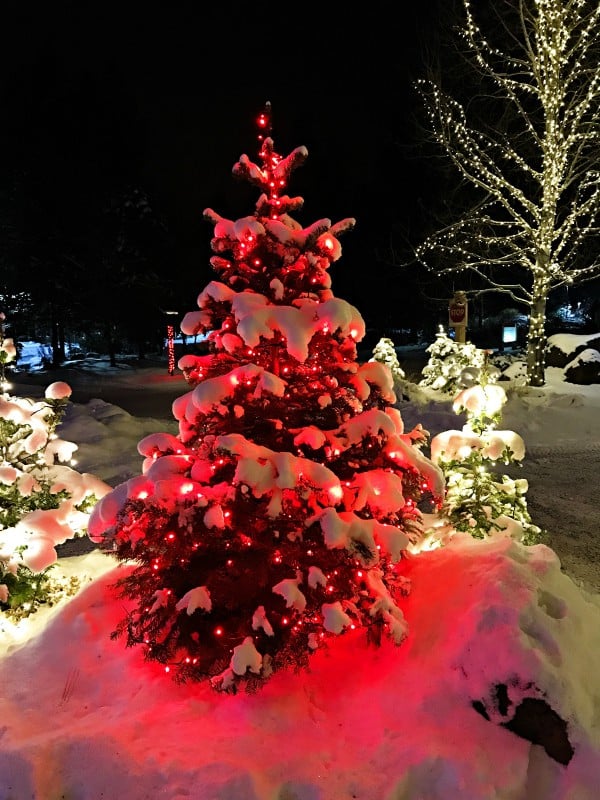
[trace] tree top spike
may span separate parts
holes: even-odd
[[[271,137],[272,131],[272,109],[270,101],[267,101],[262,112],[260,114],[257,121],[259,132],[258,138],[261,148],[265,138]]]

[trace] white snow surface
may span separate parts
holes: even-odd
[[[99,550],[59,559],[57,570],[83,578],[84,587],[74,596],[16,626],[0,622],[0,800],[113,800],[473,800],[598,800],[600,787],[600,565],[596,541],[600,506],[595,489],[600,449],[600,386],[578,386],[562,381],[562,370],[549,369],[545,388],[509,390],[501,426],[522,436],[526,449],[518,474],[529,480],[528,504],[533,522],[549,529],[549,543],[527,548],[502,535],[482,541],[458,534],[444,547],[409,557],[410,593],[401,603],[409,633],[398,646],[385,639],[379,648],[366,643],[361,632],[348,630],[311,656],[311,671],[276,673],[257,694],[221,695],[205,684],[176,685],[158,664],[143,662],[141,651],[109,637],[124,609],[110,586],[123,569]],[[177,433],[176,421],[138,418],[99,399],[70,406],[59,435],[78,444],[78,467],[114,485],[142,472],[138,442],[153,432]],[[544,699],[564,722],[573,754],[567,764],[560,763],[543,748],[503,727],[523,697]],[[418,422],[433,435],[462,425],[450,402],[422,392],[417,400],[398,402],[407,429]],[[507,684],[512,705],[504,717],[493,705],[494,685]],[[164,385],[144,371],[145,391],[156,392]],[[248,647],[237,657],[252,669],[254,655]],[[189,604],[211,602],[200,586]],[[140,374],[133,370],[118,380],[139,384]],[[490,719],[475,711],[472,703],[481,703]],[[343,625],[343,620],[332,612],[332,624]]]

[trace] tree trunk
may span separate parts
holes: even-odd
[[[60,347],[58,323],[56,319],[54,306],[52,306],[51,313],[51,338],[52,360],[52,367],[55,368],[59,367],[61,363],[60,356]]]
[[[527,339],[527,377],[529,386],[543,386],[545,382],[545,359],[547,340],[545,331],[547,292],[544,287],[534,286]]]
[[[105,342],[109,357],[109,362],[112,367],[116,367],[116,346],[113,334],[113,327],[112,322],[106,321],[104,326],[105,336]]]
[[[64,323],[61,319],[57,322],[58,332],[58,342],[60,362],[61,364],[65,361],[66,357],[65,336],[65,332]]]

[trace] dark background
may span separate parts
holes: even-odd
[[[356,229],[342,239],[343,257],[332,267],[333,291],[356,305],[372,328],[418,328],[423,314],[432,315],[415,294],[419,273],[392,265],[408,257],[392,229],[402,227],[416,245],[423,230],[419,209],[424,183],[432,189],[415,147],[414,113],[417,102],[412,86],[435,42],[440,23],[437,0],[421,0],[417,3],[368,2],[353,10],[350,5],[322,3],[318,6],[190,2],[138,3],[93,3],[60,1],[51,3],[4,2],[2,11],[0,63],[2,217],[14,245],[3,261],[17,260],[20,272],[42,282],[54,274],[47,291],[77,296],[71,281],[81,281],[80,306],[72,298],[69,308],[83,317],[96,301],[111,306],[128,280],[123,273],[144,267],[162,284],[161,301],[183,312],[194,308],[197,294],[214,275],[209,267],[211,226],[201,218],[206,206],[234,219],[253,212],[256,192],[235,181],[230,170],[242,152],[257,157],[257,117],[267,100],[272,103],[274,144],[282,156],[301,144],[308,148],[309,158],[293,177],[288,192],[305,197],[304,209],[296,216],[305,226],[320,218],[356,217]],[[120,274],[113,274],[115,250],[110,237],[135,240],[130,249],[143,257],[123,261]],[[132,194],[144,198],[146,221],[141,228],[124,221]],[[154,294],[139,290],[140,303],[150,303],[138,316],[159,314]],[[101,286],[96,292],[83,289],[92,275]]]

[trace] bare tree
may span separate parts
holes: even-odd
[[[465,16],[458,30],[471,75],[478,89],[463,101],[441,89],[441,78],[420,80],[416,83],[427,112],[429,130],[466,183],[475,189],[475,199],[469,211],[434,233],[418,246],[415,254],[421,263],[439,275],[467,270],[477,278],[478,291],[502,292],[529,309],[527,348],[528,382],[536,387],[544,384],[546,337],[546,305],[550,292],[560,286],[585,282],[600,275],[599,227],[600,193],[600,8],[598,0],[500,0],[477,6],[477,23],[469,0],[462,0]]]

